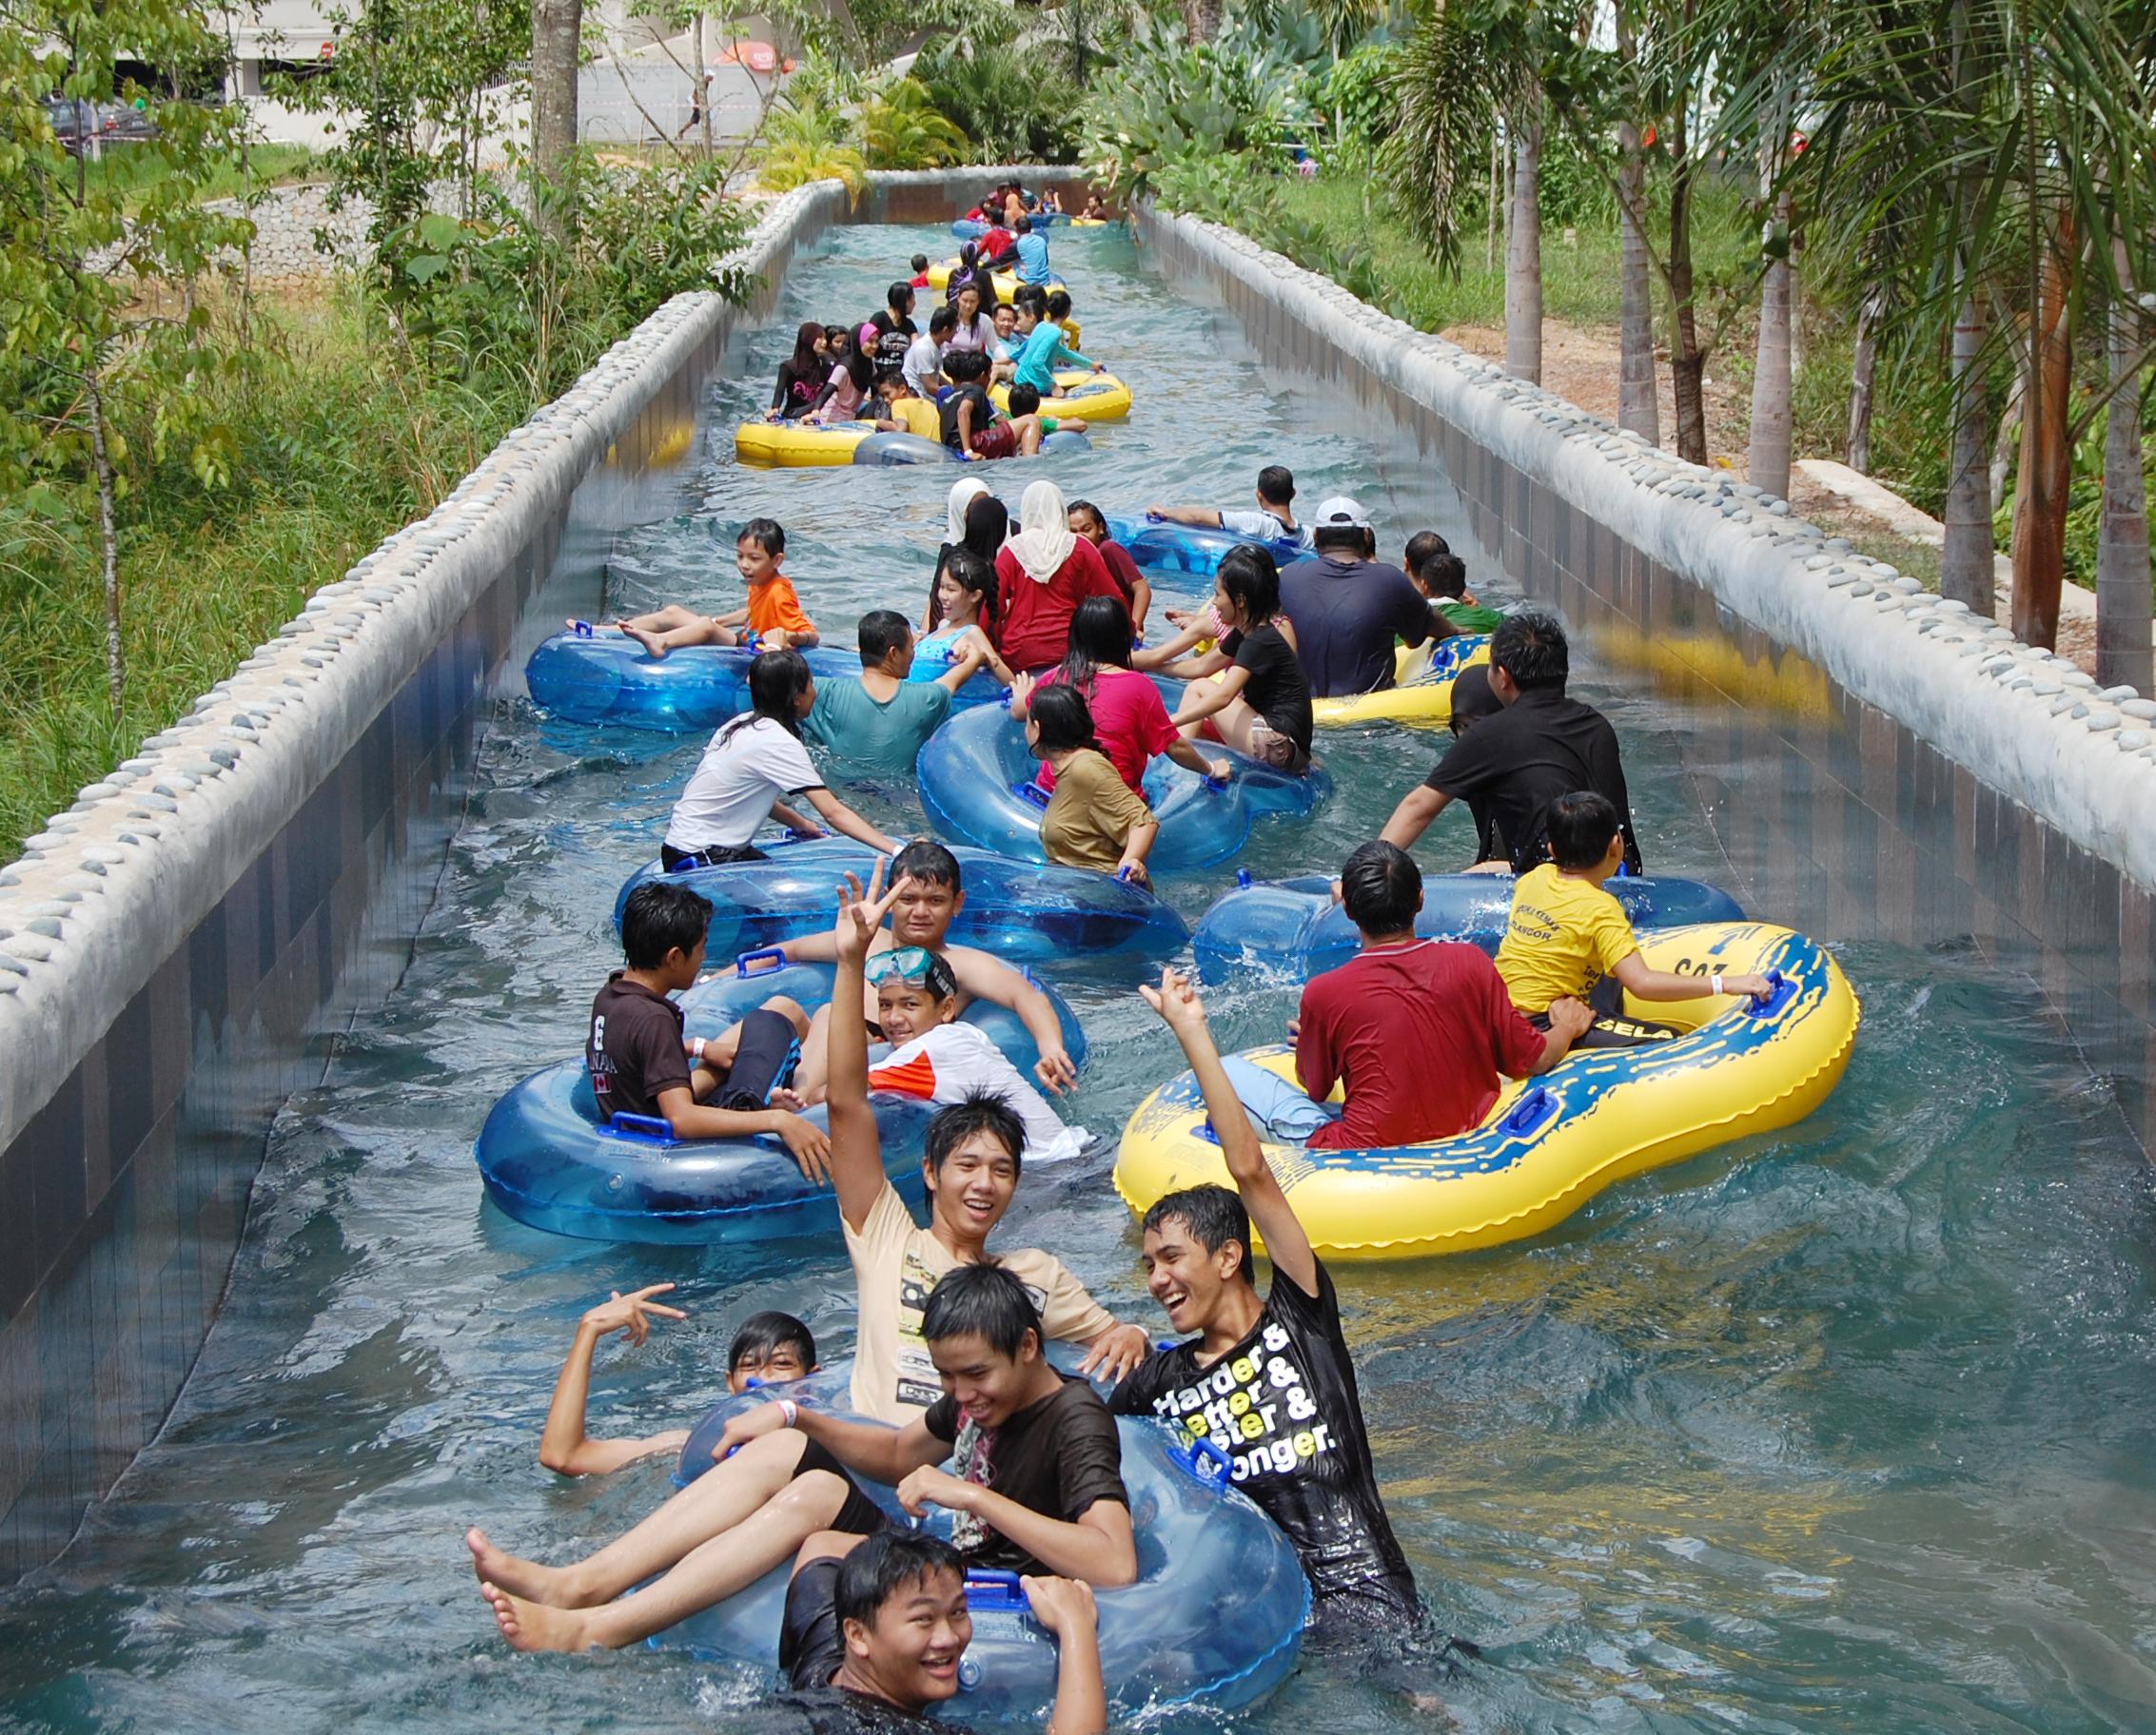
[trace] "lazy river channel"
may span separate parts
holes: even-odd
[[[2114,1108],[2026,981],[2000,978],[1971,950],[1838,945],[1867,1021],[1839,1092],[1805,1123],[1619,1186],[1539,1240],[1466,1258],[1339,1271],[1385,1495],[1426,1597],[1444,1626],[1486,1649],[1448,1706],[1466,1729],[2087,1731],[2156,1727],[2156,1219],[2149,1171]],[[613,1289],[669,1279],[693,1316],[638,1351],[601,1350],[594,1432],[686,1426],[716,1389],[732,1323],[756,1306],[799,1312],[833,1355],[850,1344],[851,1277],[837,1240],[754,1249],[629,1249],[548,1238],[482,1204],[470,1145],[493,1099],[519,1075],[576,1049],[592,992],[617,953],[607,919],[620,877],[646,857],[701,744],[549,725],[532,713],[513,667],[504,674],[469,809],[400,988],[341,1039],[324,1082],[292,1100],[275,1133],[225,1310],[171,1421],[60,1563],[0,1603],[0,1727],[47,1730],[796,1727],[747,1676],[673,1652],[521,1659],[500,1647],[459,1539],[474,1521],[518,1551],[554,1558],[615,1532],[667,1491],[664,1463],[569,1485],[537,1466],[539,1425],[577,1314]],[[1039,473],[1115,512],[1170,499],[1242,504],[1261,463],[1289,464],[1305,504],[1347,491],[1373,513],[1387,557],[1419,527],[1468,540],[1441,478],[1325,396],[1266,376],[1230,321],[1178,300],[1119,231],[1056,242],[1086,339],[1137,392],[1137,413],[1085,453],[979,472],[1009,501]],[[706,402],[704,458],[672,517],[617,537],[603,606],[735,602],[734,528],[767,513],[790,531],[788,569],[829,642],[846,646],[864,609],[921,606],[951,469],[755,472],[734,463],[730,429],[759,406],[799,319],[860,320],[912,252],[951,250],[940,230],[842,228],[796,266],[780,306]],[[1108,1139],[1090,1159],[1027,1178],[1004,1239],[1052,1247],[1113,1307],[1156,1328],[1126,1213],[1107,1188],[1113,1137],[1138,1098],[1179,1064],[1125,973],[1059,971],[1095,1043],[1073,1115]],[[1726,883],[1730,878],[1676,749],[1692,724],[1681,705],[1628,691],[1576,650],[1576,690],[1608,712],[1621,734],[1650,868]],[[1339,793],[1312,827],[1262,829],[1245,863],[1261,875],[1334,867],[1428,767],[1433,738],[1384,730],[1323,737]],[[1441,1727],[1336,1665],[1313,1663],[1245,1725],[1260,1731]],[[1210,994],[1225,1047],[1277,1038],[1292,988],[1244,978]],[[1456,809],[1420,848],[1431,868],[1467,859],[1466,814]],[[852,791],[890,829],[922,825],[910,793]],[[553,618],[602,606],[590,583],[554,585],[534,607]],[[1165,885],[1193,918],[1228,873]],[[1490,561],[1468,548],[1475,582],[1509,601]],[[1822,911],[1755,911],[1807,928]]]

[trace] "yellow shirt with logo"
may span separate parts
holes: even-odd
[[[919,438],[941,442],[940,416],[936,405],[924,399],[914,396],[908,396],[889,404],[884,413],[884,419],[903,422],[910,433]]]
[[[1506,932],[1494,960],[1517,1008],[1529,1015],[1543,1013],[1554,1000],[1567,995],[1581,997],[1639,947],[1617,899],[1597,883],[1562,873],[1554,864],[1544,863],[1518,879]]]

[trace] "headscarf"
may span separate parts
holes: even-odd
[[[972,499],[990,492],[986,484],[978,478],[969,476],[956,482],[948,493],[946,543],[954,545],[962,542],[965,536],[967,509]]]
[[[799,325],[791,361],[797,375],[804,378],[813,376],[818,372],[820,360],[815,353],[815,344],[825,339],[826,331],[821,322],[808,321]]]
[[[980,478],[970,476],[953,484],[947,500],[947,540],[940,546],[931,586],[928,615],[932,631],[944,618],[939,585],[948,560],[955,549],[970,548],[991,563],[1003,543],[1008,527],[1008,512]],[[993,540],[987,548],[978,546],[992,535]]]
[[[959,290],[977,280],[979,273],[979,249],[975,243],[970,241],[962,244],[957,266],[951,271],[946,285],[946,300],[954,306]]]
[[[1061,491],[1053,482],[1043,478],[1028,485],[1021,498],[1020,530],[1008,545],[1028,575],[1036,583],[1048,584],[1069,557],[1077,536],[1068,526],[1068,513]]]

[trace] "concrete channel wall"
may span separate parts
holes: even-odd
[[[739,262],[764,276],[747,309],[704,293],[677,296],[491,454],[444,502],[332,583],[183,718],[53,820],[0,875],[0,1583],[52,1560],[166,1416],[215,1316],[274,1116],[294,1089],[320,1076],[331,1034],[395,982],[417,934],[461,808],[488,690],[528,599],[548,575],[575,567],[596,575],[614,529],[676,511],[696,446],[697,405],[734,334],[768,313],[791,258],[835,222],[929,220],[972,195],[995,171],[881,175],[855,209],[835,182],[803,188],[768,205]]]
[[[1481,545],[1527,595],[1561,609],[1600,663],[1694,707],[1695,727],[1680,732],[1693,785],[1748,909],[1802,922],[1825,940],[1880,937],[1913,945],[1974,942],[2002,968],[2029,973],[2104,1080],[2145,1150],[2156,1141],[2156,703],[2125,688],[2100,693],[2088,676],[1790,515],[1789,507],[1719,472],[1685,463],[1435,336],[1416,331],[1230,229],[1186,218],[1142,212],[1139,232],[1183,294],[1224,305],[1268,361],[1313,379],[1442,466]]]

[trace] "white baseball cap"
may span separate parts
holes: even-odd
[[[1361,507],[1354,499],[1346,497],[1333,497],[1321,502],[1309,522],[1314,529],[1342,528],[1371,529],[1372,525]]]

